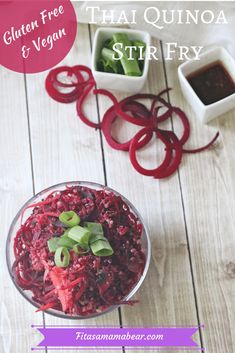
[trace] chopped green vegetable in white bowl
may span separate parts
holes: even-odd
[[[128,92],[136,93],[141,91],[146,81],[149,67],[149,61],[145,59],[145,48],[150,45],[151,38],[148,32],[122,28],[105,28],[99,28],[95,33],[91,67],[93,75],[99,88],[103,88]]]

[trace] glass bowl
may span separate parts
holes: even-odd
[[[29,205],[40,201],[45,198],[54,191],[64,190],[68,186],[83,186],[99,190],[104,190],[112,192],[118,196],[120,196],[124,202],[126,202],[130,209],[138,218],[143,225],[142,240],[142,248],[146,256],[146,260],[144,270],[139,280],[123,300],[127,301],[135,294],[142,284],[146,276],[149,267],[151,255],[151,246],[148,231],[141,216],[132,204],[123,196],[114,190],[106,186],[92,182],[78,181],[71,182],[61,183],[43,190],[27,201],[17,213],[10,227],[7,239],[6,248],[6,259],[9,273],[15,286],[24,298],[37,308],[41,306],[32,299],[32,292],[28,290],[24,290],[17,284],[12,272],[12,266],[15,260],[13,249],[13,244],[15,236],[19,228],[20,228],[22,211]],[[58,310],[52,309],[45,310],[45,312],[57,317],[69,319],[86,319],[100,316],[112,311],[121,305],[113,305],[101,312],[93,313],[87,316],[66,314]],[[24,214],[24,219],[27,219],[30,215],[33,209],[27,209]]]

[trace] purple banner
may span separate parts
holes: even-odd
[[[139,328],[141,327],[129,328],[91,327],[87,328],[81,327],[52,327],[40,328],[38,327],[39,332],[43,334],[44,338],[38,345],[38,347],[46,346],[49,347],[120,347],[124,346],[129,347],[199,347],[197,343],[190,337],[197,332],[198,327],[178,327],[174,328],[170,327],[163,327]]]

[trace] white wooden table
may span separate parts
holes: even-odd
[[[143,91],[156,93],[168,86],[175,88],[170,94],[170,99],[173,104],[181,107],[188,114],[192,128],[189,147],[204,145],[219,129],[220,133],[220,141],[217,148],[197,155],[185,155],[179,170],[173,177],[160,181],[140,175],[131,167],[127,153],[112,150],[98,131],[88,128],[76,117],[75,104],[65,105],[54,102],[46,93],[44,87],[46,73],[25,76],[0,68],[0,105],[1,109],[0,142],[0,198],[1,230],[0,253],[1,262],[0,271],[0,353],[30,353],[30,347],[38,343],[41,337],[31,328],[31,324],[68,324],[75,323],[39,313],[16,291],[8,274],[5,261],[5,243],[10,223],[20,206],[36,192],[50,185],[65,181],[76,180],[88,180],[108,185],[120,192],[130,200],[142,214],[150,230],[152,246],[152,261],[146,280],[137,295],[141,303],[133,307],[125,307],[97,319],[81,322],[98,325],[105,324],[133,326],[182,325],[205,325],[195,340],[210,353],[235,353],[235,188],[235,111],[229,113],[223,118],[215,120],[207,126],[201,125],[183,98],[177,79],[177,62],[151,62],[148,82]],[[95,28],[90,28],[86,25],[78,25],[78,40],[63,63],[70,65],[83,64],[87,65],[90,61],[92,42]],[[95,121],[101,116],[109,104],[108,100],[102,97],[90,101],[87,112]],[[144,155],[152,161],[156,160],[157,149]],[[118,99],[125,96],[118,93]],[[178,125],[174,122],[175,130]],[[124,131],[125,127],[119,127]]]

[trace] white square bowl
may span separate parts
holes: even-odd
[[[97,70],[97,61],[104,43],[107,39],[111,38],[114,33],[125,33],[130,40],[140,40],[144,42],[146,46],[150,46],[151,42],[151,38],[149,33],[144,31],[135,30],[123,28],[113,28],[103,27],[96,30],[93,43],[92,58],[91,69],[96,82],[98,87],[101,88],[136,93],[141,91],[146,81],[149,67],[149,61],[145,59],[143,72],[142,76],[129,76],[118,74],[101,72]]]
[[[205,105],[200,99],[188,81],[187,77],[191,74],[207,66],[216,62],[220,61],[235,83],[235,61],[231,55],[222,47],[215,47],[200,55],[200,60],[191,60],[184,63],[179,66],[178,71],[178,75],[181,87],[184,95],[186,99],[189,103],[193,109],[196,115],[203,123],[207,123],[214,118],[221,115],[234,108],[235,108],[235,93],[216,102],[208,105]]]

